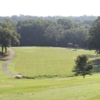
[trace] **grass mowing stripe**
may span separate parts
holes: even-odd
[[[0,100],[67,100],[100,100],[100,94],[99,96],[100,88],[100,74],[93,74],[92,76],[88,76],[88,74],[84,80],[81,76],[78,77],[58,78],[44,79],[34,79],[36,80],[30,79],[31,80],[25,79],[17,80],[10,76],[8,76],[2,72],[1,67],[0,68]],[[14,71],[16,67],[16,71],[21,72],[21,71],[26,74],[34,75],[47,74],[54,74],[54,73],[59,74],[61,73],[62,74],[66,73],[66,75],[69,75],[71,72],[73,64],[74,66],[74,61],[73,61],[76,56],[80,54],[88,54],[91,59],[100,58],[96,56],[95,57],[94,51],[82,50],[73,51],[72,49],[59,48],[55,48],[49,47],[50,48],[44,47],[22,47],[18,48],[13,48],[16,53],[16,54],[13,60],[9,64],[9,70],[13,72],[15,72]],[[2,65],[3,61],[1,61],[0,63],[0,67]],[[39,55],[37,54],[35,54],[37,51],[38,50]],[[34,49],[35,49],[35,53],[34,54]],[[42,55],[41,56],[41,57],[38,56]],[[41,67],[40,65],[41,63]]]
[[[75,63],[74,62],[74,61],[79,54],[85,54],[92,55],[91,57],[92,57],[91,59],[93,59],[93,56],[94,54],[95,55],[94,51],[85,50],[79,49],[76,51],[72,50],[74,49],[62,48],[45,47],[20,47],[16,48],[11,48],[15,50],[16,54],[15,58],[14,59],[18,61],[14,63],[16,63],[14,67],[15,69],[18,73],[22,73],[25,77],[25,75],[31,76],[46,75],[66,75],[68,76],[72,74],[72,69]]]

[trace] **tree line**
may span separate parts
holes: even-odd
[[[90,17],[86,16],[80,17],[58,17],[60,16],[52,17],[38,17],[26,16],[21,15],[21,16],[17,17],[19,16],[6,17],[2,18],[0,16],[0,43],[3,51],[4,46],[5,48],[11,45],[16,46],[51,46],[64,47],[68,47],[69,42],[70,43],[74,45],[71,46],[77,46],[82,48],[86,48],[89,47],[90,49],[94,49],[93,45],[91,45],[93,41],[92,42],[93,37],[91,35],[92,31],[93,33],[93,28],[95,24],[98,20],[99,18],[91,16]],[[99,49],[99,46],[98,48],[95,49]],[[92,39],[90,38],[91,36],[92,38]],[[97,21],[94,20],[96,19]]]
[[[16,25],[18,33],[21,35],[20,42],[20,46],[54,46],[67,47],[69,42],[72,42],[74,44],[78,44],[80,47],[85,48],[86,48],[87,44],[86,42],[86,38],[89,33],[89,28],[92,26],[88,24],[88,25],[73,21],[66,18],[57,19],[57,20],[44,19],[38,18],[40,19],[36,19],[30,18],[32,19],[22,20],[18,21]]]

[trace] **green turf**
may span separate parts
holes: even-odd
[[[74,77],[60,78],[56,77],[58,78],[35,79],[15,79],[14,77],[6,75],[2,70],[2,67],[0,67],[0,100],[100,100],[100,73],[91,75],[93,76],[88,76],[88,74],[84,80],[82,76]],[[33,53],[34,49],[33,47],[31,48],[22,47],[18,48],[12,48],[16,53],[14,58],[9,64],[9,70],[12,72],[17,73],[17,71],[15,68],[18,63],[24,58],[24,60],[23,61],[25,64],[29,57],[33,57]],[[49,50],[53,52],[48,52],[52,54],[56,54],[56,53],[53,53],[54,51],[59,52],[58,55],[62,55],[66,58],[65,52],[66,53],[69,53],[66,55],[72,55],[71,56],[71,58],[70,58],[70,56],[67,56],[67,59],[70,59],[70,61],[72,57],[73,59],[79,54],[88,54],[91,59],[98,58],[99,56],[97,57],[95,56],[94,51],[90,51],[79,49],[81,50],[74,51],[69,49],[63,48],[51,48],[50,46]],[[48,49],[47,50],[49,49],[45,47],[40,49],[40,47],[35,47],[36,51],[35,51],[36,53],[38,49],[43,52],[44,49]],[[25,54],[28,55],[27,52],[30,52],[28,57],[26,61],[24,62],[25,59]],[[0,66],[2,66],[3,60],[0,61]],[[70,66],[74,65],[71,62]],[[46,52],[44,52],[44,56]],[[36,55],[35,57],[38,59]],[[52,62],[54,59],[52,58]],[[63,53],[61,53],[61,52],[63,51]],[[37,56],[39,54],[38,52]],[[36,60],[37,59],[33,60],[36,61]],[[46,60],[48,61],[47,58]],[[21,70],[20,67],[19,69]],[[6,59],[5,57],[4,59]],[[39,61],[40,63],[40,60]]]
[[[84,80],[82,77],[78,77],[62,78],[43,79],[27,80],[29,79],[16,79],[9,77],[7,77],[3,79],[0,78],[0,100],[99,100],[100,98],[100,80],[100,75],[98,74],[96,74],[92,76],[87,76]]]
[[[75,64],[74,60],[75,60],[78,55],[83,54],[87,54],[90,58],[91,59],[95,59],[93,58],[97,57],[95,53],[94,52],[94,51],[85,50],[81,49],[76,50],[76,51],[73,49],[64,48],[50,47],[16,47],[18,48],[14,47],[16,48],[12,48],[16,53],[16,54],[13,60],[8,66],[9,70],[12,70],[12,69],[9,68],[13,68],[14,73],[15,72],[18,73],[22,73],[22,75],[26,76],[30,76],[47,75],[56,75],[69,76],[73,74],[72,71],[72,69]]]

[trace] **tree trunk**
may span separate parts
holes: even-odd
[[[85,75],[83,75],[83,78],[85,78]]]
[[[3,54],[3,45],[2,47],[2,56]]]
[[[5,47],[5,53],[7,53],[7,47]]]

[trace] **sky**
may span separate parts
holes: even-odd
[[[23,15],[40,16],[81,16],[85,15],[89,16],[93,15],[94,16],[100,16],[100,0],[0,0],[0,16],[7,16],[18,15],[16,16]]]

